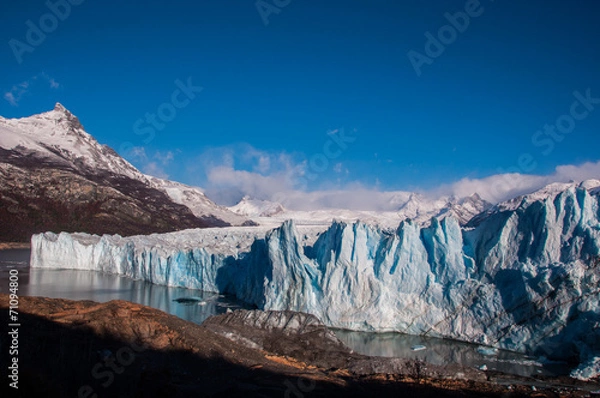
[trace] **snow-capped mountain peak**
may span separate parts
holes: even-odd
[[[271,217],[285,212],[286,210],[282,204],[275,202],[265,200],[253,199],[248,196],[244,196],[238,204],[229,208],[232,212],[249,217]]]
[[[18,153],[40,161],[44,164],[50,164],[63,168],[68,168],[76,170],[84,174],[96,174],[104,172],[108,172],[136,179],[144,179],[143,174],[109,147],[98,143],[95,138],[85,131],[78,118],[69,111],[60,103],[56,103],[53,110],[24,118],[0,120],[0,148]]]
[[[71,114],[61,103],[57,102],[54,107],[54,111],[67,113]]]
[[[24,239],[31,231],[72,229],[97,233],[111,231],[120,233],[153,232],[193,227],[210,226],[240,225],[249,223],[246,218],[235,214],[209,200],[199,189],[168,181],[149,177],[142,173],[108,146],[100,144],[93,136],[86,132],[79,119],[58,102],[51,111],[22,118],[0,118],[0,221],[8,223],[21,223],[23,232],[4,234],[11,239]],[[66,209],[73,212],[72,220],[68,217],[55,217]],[[56,180],[62,180],[63,186],[56,192]],[[38,219],[44,219],[43,225],[38,224]],[[125,215],[116,216],[121,210]],[[11,210],[3,213],[2,208]]]
[[[451,216],[458,220],[461,225],[467,224],[472,218],[490,208],[493,205],[481,198],[479,194],[475,193],[467,197],[459,198],[454,197],[450,198],[447,204],[435,217],[441,219]]]
[[[277,226],[286,220],[291,219],[301,225],[329,225],[334,220],[346,222],[353,222],[360,220],[366,223],[393,229],[397,227],[401,221],[409,219],[420,225],[427,224],[433,217],[441,219],[451,216],[455,217],[461,224],[465,224],[474,216],[492,206],[477,195],[464,198],[445,197],[437,198],[430,198],[420,193],[398,192],[391,196],[388,209],[383,211],[357,210],[338,208],[326,208],[310,210],[293,210],[285,207],[281,203],[255,199],[245,196],[237,205],[228,208],[233,212],[250,218],[259,224]]]

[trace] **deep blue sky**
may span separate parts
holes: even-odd
[[[43,0],[31,0],[3,3],[0,12],[0,88],[5,98],[0,100],[0,115],[16,118],[51,109],[57,100],[71,110],[100,142],[119,150],[138,167],[165,173],[173,179],[194,184],[208,184],[205,168],[229,161],[218,158],[228,152],[233,158],[233,168],[267,176],[284,169],[281,153],[296,163],[322,152],[329,130],[344,128],[346,132],[356,131],[357,138],[307,189],[347,186],[351,182],[386,190],[428,188],[465,177],[482,178],[513,167],[522,153],[529,153],[537,165],[528,172],[548,175],[559,165],[600,161],[600,106],[575,124],[575,129],[545,155],[541,151],[550,147],[532,145],[533,134],[569,111],[576,90],[600,98],[600,4],[596,1],[481,1],[481,16],[471,17],[468,28],[447,45],[443,53],[417,75],[407,55],[411,49],[425,54],[426,31],[435,35],[448,22],[443,14],[464,10],[469,1],[378,0],[362,1],[292,0],[265,24],[252,0],[188,1],[87,1],[72,7],[70,16],[19,61],[8,43],[12,38],[26,43],[27,19],[39,26],[39,18],[50,11]],[[205,88],[148,142],[134,132],[134,122],[172,98],[176,79],[187,80]],[[250,148],[272,157],[271,166],[261,168],[250,160],[241,160]],[[124,142],[144,149],[147,160],[125,152]],[[26,91],[17,87],[22,82],[30,82]],[[5,93],[11,93],[16,100],[9,104]]]

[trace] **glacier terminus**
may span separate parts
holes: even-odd
[[[93,270],[117,274],[154,283],[229,294],[265,310],[292,310],[313,314],[331,327],[362,331],[390,331],[460,340],[574,363],[571,376],[584,379],[600,375],[600,181],[590,180],[579,183],[552,184],[539,191],[498,204],[462,225],[452,216],[423,223],[404,219],[395,230],[359,221],[354,223],[336,222],[327,227],[304,226],[288,221],[273,229],[263,226],[198,229],[144,236],[123,237],[116,235],[97,236],[79,233],[43,233],[32,237],[31,267]]]

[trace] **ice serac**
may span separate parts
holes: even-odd
[[[92,269],[116,273],[157,283],[230,293],[265,310],[293,310],[313,314],[330,326],[355,330],[392,331],[456,339],[558,359],[572,360],[581,364],[572,375],[585,379],[598,374],[598,358],[600,354],[600,214],[598,180],[550,187],[499,205],[475,218],[464,229],[452,215],[442,219],[433,218],[427,227],[407,220],[401,223],[396,230],[388,230],[360,222],[352,223],[335,222],[326,230],[298,226],[289,221],[270,231],[263,227],[194,230],[161,235],[133,237],[41,234],[34,237],[32,243],[32,267]]]

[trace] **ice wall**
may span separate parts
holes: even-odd
[[[232,294],[263,309],[304,311],[313,314],[330,326],[355,330],[392,331],[451,338],[550,357],[595,363],[593,358],[600,356],[600,306],[599,301],[600,259],[600,210],[597,190],[574,185],[562,191],[540,198],[527,196],[510,208],[499,207],[479,217],[465,230],[453,218],[435,219],[426,228],[404,220],[394,232],[358,222],[354,224],[334,223],[324,232],[301,230],[290,221],[271,231],[259,228],[232,228],[188,231],[163,235],[122,238],[118,236],[99,237],[82,234],[39,234],[32,238],[32,267],[100,270],[156,283]]]

